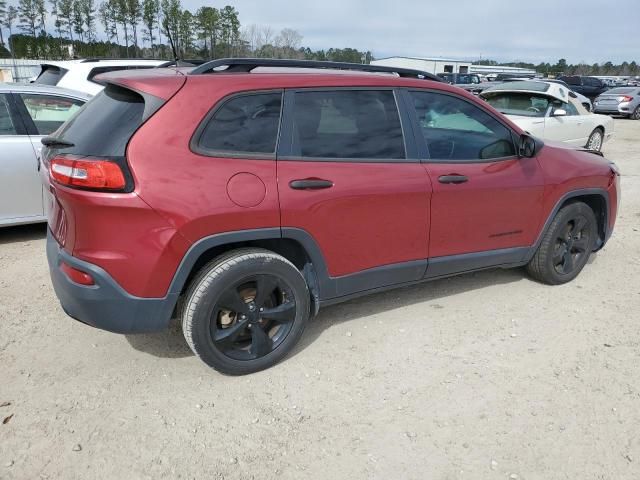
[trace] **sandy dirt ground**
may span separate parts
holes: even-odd
[[[623,198],[615,233],[608,246],[594,257],[574,283],[552,288],[530,280],[521,270],[480,272],[367,297],[323,310],[308,329],[295,353],[275,368],[243,378],[225,377],[211,370],[192,355],[178,330],[151,335],[119,336],[85,326],[64,315],[51,288],[46,264],[44,226],[3,229],[0,233],[0,418],[0,479],[308,479],[639,479],[640,471],[640,121],[616,120],[616,137],[604,150],[623,170]]]

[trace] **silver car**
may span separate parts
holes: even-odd
[[[92,97],[87,94],[52,86],[32,84],[0,84],[0,227],[46,221],[43,200],[43,189],[39,173],[39,154],[42,147],[41,140],[44,136],[51,134]]]
[[[635,120],[640,120],[640,87],[616,87],[605,92],[598,96],[594,102],[594,112],[598,113],[620,115],[628,117]]]

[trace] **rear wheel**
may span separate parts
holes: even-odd
[[[640,120],[640,104],[639,107],[638,105],[630,116],[631,119],[636,120]]]
[[[297,268],[285,258],[267,250],[257,249],[242,249],[221,256],[206,265],[192,283],[187,293],[182,315],[183,331],[188,344],[196,355],[211,367],[225,374],[238,375],[252,373],[272,366],[288,354],[302,335],[310,314],[310,298],[306,282]]]
[[[601,128],[596,128],[589,137],[586,147],[588,150],[597,151],[601,151],[603,143],[604,133]]]
[[[595,244],[598,232],[596,219],[591,207],[581,202],[568,204],[559,211],[546,232],[536,253],[527,266],[530,275],[541,282],[553,285],[563,284],[572,280],[577,276],[586,264]]]

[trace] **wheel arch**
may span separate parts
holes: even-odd
[[[560,209],[572,203],[582,202],[588,205],[594,212],[598,225],[598,240],[595,251],[599,250],[603,246],[605,241],[609,210],[609,199],[607,190],[599,188],[592,188],[588,189],[581,189],[568,192],[558,200],[549,214],[543,226],[535,243],[530,251],[528,260],[533,257],[550,225]]]
[[[303,230],[297,229],[266,228],[222,233],[203,238],[194,244],[184,256],[174,276],[169,289],[169,293],[180,296],[184,294],[193,278],[204,265],[217,256],[236,249],[250,247],[266,249],[284,257],[291,262],[302,272],[311,293],[312,315],[318,312],[321,295],[327,295],[326,288],[331,288],[324,259],[317,244],[310,234]]]

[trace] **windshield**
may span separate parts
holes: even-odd
[[[503,92],[489,96],[486,101],[503,114],[524,116],[531,117],[544,117],[551,102],[550,98],[529,93]]]

